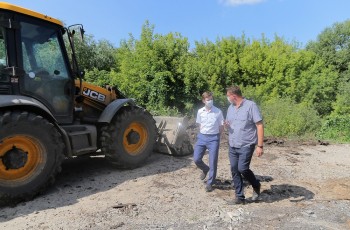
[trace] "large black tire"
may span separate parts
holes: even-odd
[[[149,112],[142,108],[131,106],[126,106],[121,109],[112,120],[111,123],[101,129],[101,149],[105,156],[113,166],[120,168],[134,168],[139,166],[146,161],[148,157],[152,154],[156,138],[156,128],[155,121]]]
[[[0,113],[0,205],[4,205],[24,200],[29,200],[39,193],[45,190],[46,187],[54,183],[56,174],[61,171],[61,164],[64,157],[64,146],[62,138],[60,134],[53,124],[48,121],[41,116],[33,113],[22,111],[6,111]]]

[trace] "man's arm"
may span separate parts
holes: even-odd
[[[219,120],[219,130],[220,136],[221,136],[224,130],[224,119],[222,111],[220,109]]]
[[[264,128],[263,123],[264,122],[260,121],[256,123],[258,139],[258,144],[256,149],[256,153],[259,158],[263,153],[263,148],[264,132]]]
[[[197,111],[196,122],[196,127],[202,128],[201,127],[201,123],[200,110]]]
[[[223,133],[224,129],[224,125],[220,125],[219,129],[220,135]]]

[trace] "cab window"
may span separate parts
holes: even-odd
[[[37,98],[46,104],[58,114],[65,114],[69,109],[70,94],[67,89],[71,80],[69,76],[67,67],[65,63],[63,53],[58,38],[58,29],[49,27],[39,24],[34,24],[26,22],[21,22],[21,38],[22,58],[23,68],[25,72],[24,83],[24,92]]]

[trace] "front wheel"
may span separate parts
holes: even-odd
[[[0,114],[0,204],[5,204],[22,200],[26,200],[30,199],[54,182],[55,176],[61,169],[61,163],[64,157],[63,153],[64,147],[61,135],[54,126],[54,125],[42,117],[35,114],[23,111],[8,111]]]
[[[101,148],[107,158],[111,164],[120,168],[134,168],[142,164],[152,153],[156,137],[156,128],[154,119],[146,110],[138,107],[125,106],[121,110],[108,125],[102,128],[101,137]]]

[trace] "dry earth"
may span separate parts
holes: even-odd
[[[350,229],[350,145],[323,145],[310,143],[306,144],[273,142],[265,144],[265,154],[262,158],[253,157],[252,168],[262,182],[261,202],[235,206],[225,204],[227,200],[233,199],[234,193],[230,186],[230,179],[227,143],[224,139],[221,145],[218,169],[218,185],[212,193],[205,192],[203,182],[199,180],[199,172],[193,163],[191,156],[179,158],[154,153],[145,166],[132,170],[117,170],[110,167],[103,157],[79,158],[64,161],[62,173],[58,175],[55,185],[43,194],[30,201],[21,203],[14,207],[0,207],[0,229],[126,229],[155,229],[160,230],[181,229]],[[246,186],[246,196],[251,197],[252,187]]]

